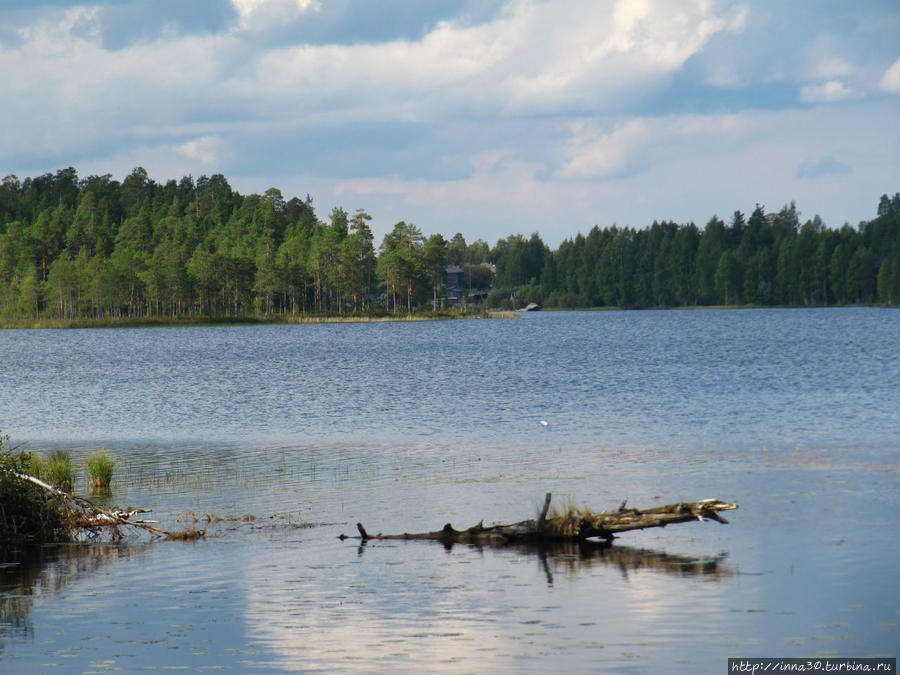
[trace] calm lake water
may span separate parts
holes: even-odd
[[[534,313],[516,319],[400,323],[0,332],[0,430],[32,450],[69,449],[78,467],[97,448],[106,449],[118,463],[110,503],[146,507],[165,528],[207,527],[207,538],[193,543],[140,540],[119,545],[50,547],[0,561],[0,673],[221,669],[240,672],[725,672],[728,656],[898,656],[900,636],[900,310],[849,309]],[[361,520],[370,532],[409,532],[533,518],[548,491],[559,506],[569,503],[612,510],[625,498],[636,508],[711,497],[740,503],[727,525],[705,522],[624,534],[610,548],[545,550],[445,547],[431,542],[338,540]],[[75,490],[88,491],[82,471]],[[229,518],[208,524],[206,514]]]

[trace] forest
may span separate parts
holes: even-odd
[[[534,301],[546,307],[655,308],[685,306],[900,304],[900,193],[878,199],[876,217],[857,226],[827,227],[818,216],[802,223],[794,202],[771,214],[758,204],[748,218],[736,210],[728,223],[714,215],[701,230],[694,223],[654,222],[646,228],[596,226],[551,250],[537,233],[502,238],[492,247],[481,238],[468,244],[462,234],[425,236],[417,225],[399,221],[376,247],[366,210],[335,207],[325,220],[317,216],[311,197],[285,199],[279,188],[245,196],[233,190],[222,174],[157,183],[139,166],[120,182],[108,175],[80,178],[72,167],[32,178],[5,177],[0,185],[0,321],[122,319],[233,320],[252,317],[347,316],[518,307]]]

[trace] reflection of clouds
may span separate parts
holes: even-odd
[[[272,564],[261,558],[248,558],[246,572],[249,580],[246,602],[246,620],[249,637],[264,642],[268,652],[275,656],[278,668],[303,670],[320,668],[329,671],[406,670],[427,663],[428,672],[468,670],[495,671],[502,667],[500,657],[508,652],[504,639],[487,628],[492,621],[489,610],[478,608],[482,601],[465,596],[463,578],[468,565],[451,563],[425,574],[423,568],[405,564],[403,559],[413,551],[391,551],[373,566],[385,568],[385,575],[376,573],[347,547],[343,546],[336,552],[343,562],[318,566]],[[332,579],[326,586],[323,576]]]
[[[717,584],[696,581],[721,579],[730,574],[718,559],[703,561],[625,547],[559,548],[538,554],[526,548],[487,550],[458,545],[448,549],[433,542],[378,541],[361,546],[349,542],[300,547],[270,555],[256,555],[246,560],[246,622],[249,639],[263,643],[280,668],[343,670],[407,670],[427,664],[427,671],[505,671],[528,659],[558,653],[561,663],[582,664],[602,645],[626,647],[644,630],[654,632],[671,620],[672,629],[663,628],[674,648],[690,616],[692,634],[707,621],[696,617],[698,603],[710,611],[703,616],[718,615],[722,609]],[[689,592],[693,600],[685,610],[685,597]]]

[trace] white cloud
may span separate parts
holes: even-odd
[[[192,137],[210,135],[226,118],[234,130],[267,125],[273,130],[360,121],[400,121],[433,122],[454,115],[526,116],[588,109],[606,110],[676,71],[716,33],[740,29],[743,9],[719,11],[717,4],[702,0],[675,4],[660,0],[573,0],[564,6],[544,0],[510,0],[502,12],[489,22],[472,25],[459,21],[441,21],[420,39],[377,43],[307,45],[271,49],[240,31],[186,35],[172,31],[111,51],[104,47],[98,10],[80,8],[42,13],[39,21],[19,30],[20,42],[14,47],[0,46],[0,70],[4,75],[4,105],[0,110],[0,124],[19,130],[0,139],[0,155],[7,157],[39,154],[69,156],[103,143],[147,142],[147,135],[157,129],[157,142],[172,143],[170,129],[190,126]],[[232,0],[243,29],[254,30],[318,9],[316,0]]]
[[[151,177],[162,182],[172,178],[177,179],[186,175],[198,176],[204,174],[225,173],[228,180],[232,179],[230,172],[226,173],[225,164],[232,158],[232,151],[226,142],[216,136],[200,136],[185,142],[161,142],[153,138],[120,148],[116,151],[101,157],[94,157],[77,163],[76,167],[81,176],[110,173],[118,177],[127,176],[134,167],[143,166]],[[259,193],[272,186],[267,184]]]
[[[852,95],[852,90],[846,86],[839,80],[831,80],[825,83],[814,85],[808,85],[801,88],[800,95],[801,100],[808,103],[827,102],[837,101],[845,99]]]
[[[318,9],[319,5],[318,0],[230,0],[238,15],[240,28],[247,30],[256,30],[268,28],[280,25],[308,11]]]
[[[875,105],[870,101],[855,103],[849,113],[843,107],[809,108],[702,115],[675,115],[606,121],[588,118],[572,121],[563,130],[571,141],[559,143],[565,154],[558,173],[550,173],[548,157],[526,162],[514,148],[502,148],[473,155],[471,176],[455,180],[432,180],[377,176],[340,182],[332,196],[335,204],[363,205],[377,218],[380,237],[386,224],[402,219],[415,223],[428,232],[462,232],[468,240],[480,236],[491,242],[510,233],[539,231],[547,243],[556,247],[563,238],[587,231],[593,224],[646,227],[656,218],[703,225],[714,213],[726,218],[737,208],[749,213],[756,201],[774,210],[794,199],[811,216],[818,212],[830,226],[859,220],[872,212],[877,194],[872,185],[888,185],[900,179],[895,158],[900,135],[884,132],[895,111],[887,102]],[[867,122],[846,127],[846,117]],[[822,193],[823,180],[830,188]]]
[[[890,93],[900,93],[900,58],[890,66],[881,79],[880,84],[881,89]]]
[[[469,176],[458,180],[428,181],[422,179],[408,180],[394,176],[384,177],[371,177],[337,182],[334,189],[335,195],[378,195],[382,194],[401,195],[405,201],[413,205],[430,206],[437,204],[489,204],[495,202],[498,194],[502,194],[503,198],[520,206],[545,202],[549,195],[541,190],[536,175],[541,168],[539,164],[526,162],[516,159],[509,150],[500,149],[476,153],[472,158],[473,173]]]
[[[383,113],[416,119],[450,109],[513,113],[560,111],[572,106],[609,106],[613,99],[677,70],[715,34],[733,28],[741,22],[715,13],[711,4],[700,0],[676,5],[658,0],[624,1],[578,0],[562,5],[535,0],[513,0],[494,22],[471,26],[445,20],[420,40],[372,44],[287,47],[265,53],[245,74],[240,84],[246,93],[278,92],[277,97],[302,102],[305,109],[334,105],[339,100],[345,113],[361,102],[375,115]]]
[[[198,164],[202,166],[215,167],[220,166],[228,156],[227,148],[220,137],[212,135],[205,135],[175,146],[173,150],[187,159],[193,164]]]
[[[221,55],[232,49],[240,51],[240,45],[230,36],[179,36],[168,32],[154,42],[143,42],[112,52],[104,48],[96,10],[74,9],[51,15],[20,30],[21,44],[14,48],[0,47],[0,68],[4,81],[4,105],[0,107],[0,122],[18,133],[0,136],[0,156],[58,154],[66,158],[78,153],[92,153],[97,145],[118,144],[140,134],[139,129],[159,129],[184,123],[187,117],[215,106],[224,64]]]
[[[286,45],[286,31],[268,30],[335,5],[293,0],[234,0],[238,20],[220,32],[184,33],[174,29],[108,48],[102,10],[41,8],[32,23],[9,24],[0,34],[1,112],[0,159],[18,175],[72,165],[82,173],[126,173],[139,164],[160,179],[221,171],[242,191],[279,185],[286,194],[312,194],[318,201],[359,196],[363,205],[451,233],[471,221],[478,236],[549,228],[553,222],[571,222],[574,232],[595,221],[645,224],[654,218],[693,216],[688,201],[700,204],[701,217],[716,209],[715,199],[732,209],[777,201],[766,186],[775,181],[785,201],[808,199],[816,209],[821,180],[798,180],[830,169],[819,158],[837,157],[853,171],[838,175],[835,163],[827,181],[849,185],[843,199],[856,200],[873,185],[896,182],[897,126],[880,118],[881,137],[872,141],[856,129],[873,114],[854,102],[872,65],[868,51],[854,47],[853,36],[819,40],[812,28],[802,27],[788,52],[772,28],[780,12],[717,1],[511,0],[482,24],[465,19],[436,22],[420,38],[362,43],[346,32],[341,43]],[[796,86],[798,99],[811,103],[850,99],[846,105],[801,107],[808,116],[797,125],[797,108],[783,101],[786,86]],[[900,60],[880,78],[883,90],[900,94]],[[744,104],[772,111],[668,115],[657,110],[739,110]],[[807,132],[822,116],[833,116],[827,129]],[[895,107],[895,99],[865,102]],[[790,119],[793,138],[780,131]],[[894,152],[883,157],[872,149],[884,147]],[[329,20],[350,22],[339,12]]]
[[[686,142],[696,142],[714,138],[719,145],[737,138],[745,130],[747,119],[746,115],[724,114],[720,115],[689,115],[648,118],[634,118],[619,122],[610,130],[601,120],[593,119],[576,120],[569,125],[570,137],[565,146],[566,159],[557,176],[564,179],[602,179],[622,176],[641,169],[659,157],[666,147],[681,146]]]
[[[571,136],[567,146],[569,158],[560,172],[561,177],[577,179],[607,177],[625,173],[638,160],[639,150],[653,133],[645,121],[640,119],[632,119],[618,125],[609,132],[598,128],[598,124],[591,120],[579,120],[570,125]]]
[[[855,70],[854,66],[841,58],[832,56],[823,58],[814,64],[812,70],[812,75],[814,79],[823,80],[833,80],[839,78],[844,78],[852,74]]]

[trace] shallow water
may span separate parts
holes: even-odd
[[[900,634],[898,477],[900,470],[900,312],[874,309],[536,313],[512,320],[385,324],[0,332],[0,429],[34,450],[66,446],[78,463],[97,446],[107,449],[118,461],[111,502],[148,507],[165,528],[208,527],[205,541],[46,548],[37,559],[10,559],[0,567],[0,671],[105,672],[179,667],[247,671],[445,671],[706,672],[725,667],[728,656],[897,655]],[[695,523],[622,535],[610,549],[546,551],[481,549],[424,542],[338,540],[361,520],[371,532],[404,532],[533,518],[547,490],[559,506],[569,502],[613,510],[625,496],[634,507],[713,497],[740,503],[727,525]],[[205,514],[256,517],[207,524]]]

